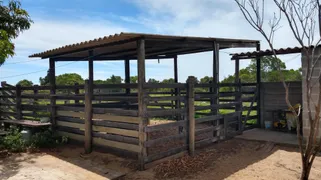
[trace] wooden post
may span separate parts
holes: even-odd
[[[178,55],[174,56],[174,82],[177,83],[178,83],[178,67],[177,56]],[[175,103],[175,109],[180,109],[180,103],[182,103],[178,100],[176,100]],[[179,94],[179,89],[177,88],[175,88],[175,96],[178,96]],[[180,120],[180,116],[178,116],[177,115],[176,120]]]
[[[49,58],[49,73],[50,91],[51,97],[50,101],[51,109],[51,119],[52,127],[55,128],[56,124],[56,96],[55,98],[56,90],[56,85],[55,68],[55,63],[54,59]]]
[[[187,80],[187,86],[188,104],[188,113],[189,129],[188,134],[189,132],[189,153],[192,157],[194,155],[195,151],[195,114],[194,97],[195,93],[194,92],[194,87],[196,80],[196,78],[192,76],[189,76]]]
[[[89,80],[86,80],[85,83],[85,153],[91,153],[92,149],[92,88],[90,83]]]
[[[128,84],[130,83],[130,61],[131,60],[127,59],[125,61],[125,83]],[[129,95],[130,93],[130,88],[126,88],[126,94]]]
[[[261,106],[260,106],[261,104],[260,99],[261,101],[260,96],[261,92],[260,92],[261,76],[261,59],[258,55],[256,59],[257,69],[257,94],[258,92],[257,97],[257,124],[255,124],[259,127],[260,127],[261,121]],[[258,42],[256,46],[256,50],[259,51],[260,51],[260,43]]]
[[[88,63],[89,71],[88,70],[89,74],[89,76],[88,80],[89,78],[89,83],[91,88],[93,87],[93,81],[94,77],[93,68],[93,56],[92,58],[93,54],[93,50],[90,50],[89,53]],[[93,89],[90,89],[91,93],[93,93],[92,91]]]
[[[215,87],[214,88],[214,92],[215,98],[214,96],[214,101],[213,101],[215,105],[218,105],[219,103],[219,44],[216,42],[214,42],[213,45],[213,77],[213,82]],[[214,116],[215,115],[218,114],[219,110],[218,108],[217,110],[213,111]]]
[[[22,120],[22,116],[21,101],[21,85],[17,84],[19,85],[16,85],[16,119],[18,120]]]
[[[38,85],[34,85],[34,91],[33,89],[34,95],[36,95],[38,94]],[[38,103],[38,99],[36,98],[34,98],[33,105],[37,105]],[[36,115],[36,110],[33,110],[33,116],[36,117],[37,113]]]
[[[138,114],[140,118],[139,127],[139,142],[140,152],[138,157],[139,159],[140,170],[144,170],[145,160],[147,156],[147,152],[145,146],[144,148],[144,143],[145,143],[147,139],[147,135],[144,131],[144,129],[147,125],[148,124],[147,111],[147,106],[145,100],[145,92],[144,85],[146,81],[145,76],[145,39],[141,39],[137,41],[137,65],[138,71],[137,69],[138,75]]]
[[[242,91],[241,86],[241,80],[239,78],[239,59],[236,59],[235,62],[235,82],[237,85],[235,87],[235,93],[236,91],[235,100],[237,102],[241,102]],[[237,104],[235,107],[235,112],[241,111],[242,104]],[[242,128],[241,129],[242,125],[242,119],[241,117],[239,124],[238,122],[238,126],[235,128],[240,132]]]
[[[75,96],[78,96],[79,94],[79,88],[78,87],[79,83],[75,83],[76,88],[75,89]],[[79,100],[76,100],[74,101],[75,105],[79,105]]]

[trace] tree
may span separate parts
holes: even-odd
[[[155,79],[151,78],[146,82],[151,83],[159,83],[159,81]]]
[[[317,88],[321,87],[321,75],[315,67],[321,56],[315,56],[315,50],[321,42],[321,8],[319,0],[311,0],[307,1],[303,0],[273,0],[274,3],[278,12],[274,14],[273,18],[269,21],[269,26],[265,26],[264,21],[266,16],[266,12],[264,0],[235,0],[240,10],[247,21],[251,26],[262,35],[268,44],[274,58],[277,58],[276,52],[274,46],[273,39],[275,34],[280,26],[282,14],[295,39],[302,49],[302,54],[304,54],[307,67],[307,72],[303,80],[306,90],[303,94],[306,98],[307,103],[306,107],[308,115],[309,129],[308,136],[306,140],[305,147],[303,147],[303,138],[300,132],[301,124],[297,113],[289,100],[289,87],[286,83],[285,75],[280,64],[277,68],[285,90],[285,100],[288,106],[291,110],[297,121],[297,134],[299,147],[301,155],[302,167],[301,180],[305,180],[309,179],[310,172],[315,158],[321,149],[321,140],[319,132],[321,105],[321,91],[318,89],[318,99],[312,99],[312,94],[313,88]],[[318,29],[319,35],[315,42],[315,32],[317,21],[319,25]],[[311,78],[315,71],[319,76],[316,78]],[[270,27],[267,31],[264,27]]]
[[[130,79],[130,83],[137,83],[138,81],[138,76],[131,76]]]
[[[4,63],[7,58],[14,55],[14,51],[15,47],[13,42],[11,41],[16,38],[17,38],[20,33],[24,31],[29,29],[32,22],[27,11],[21,8],[21,4],[20,1],[16,0],[11,0],[6,4],[4,4],[2,0],[0,0],[0,66]]]
[[[122,78],[119,76],[112,75],[111,77],[106,79],[106,82],[110,84],[118,84],[122,83]]]
[[[19,85],[26,87],[29,86],[33,86],[33,82],[29,80],[25,79],[24,79],[20,81],[16,84]]]
[[[56,84],[59,85],[74,85],[76,83],[80,84],[84,84],[84,80],[83,79],[79,74],[75,73],[66,73],[61,75],[60,75],[56,77]]]
[[[46,76],[42,78],[42,77],[39,78],[39,82],[41,86],[48,85],[49,85],[49,70]]]
[[[212,82],[213,78],[208,76],[204,76],[204,77],[200,79],[200,83],[208,83]]]

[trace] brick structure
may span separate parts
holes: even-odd
[[[303,135],[305,140],[308,137],[310,128],[310,124],[308,118],[307,99],[306,95],[307,89],[306,85],[307,65],[308,67],[307,55],[304,53],[302,53],[302,59],[301,57],[302,67],[302,94],[303,110],[302,114],[303,126]],[[312,116],[316,115],[315,114],[315,108],[312,102],[318,103],[317,102],[317,101],[319,97],[319,93],[320,89],[318,81],[318,77],[321,72],[321,61],[319,60],[316,64],[312,76],[312,84],[314,84],[312,90],[311,101],[310,105],[311,105]],[[315,51],[315,56],[314,60],[318,58],[319,55],[320,57],[321,51],[321,47],[318,47]],[[321,123],[319,127],[320,129],[320,133],[321,131]],[[320,139],[320,134],[319,137]]]

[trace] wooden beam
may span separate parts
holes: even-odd
[[[85,83],[85,153],[91,153],[92,149],[92,118],[93,114],[92,105],[92,84],[88,81],[90,80],[86,80]]]
[[[130,61],[131,60],[127,59],[123,62],[125,62],[125,82],[126,84],[130,84]],[[126,93],[127,95],[130,94],[130,88],[126,88]]]
[[[55,68],[55,63],[54,59],[49,58],[49,71],[48,76],[49,74],[50,91],[51,98],[50,99],[51,111],[50,109],[51,115],[51,119],[52,127],[54,128],[56,125],[56,107],[55,109],[56,103],[56,97],[54,96],[56,93],[56,85]]]
[[[144,160],[147,155],[146,147],[144,147],[144,144],[147,139],[147,135],[144,131],[144,129],[147,125],[148,123],[147,112],[147,108],[145,100],[145,92],[144,85],[146,81],[145,76],[145,39],[141,39],[137,41],[137,65],[138,71],[137,69],[138,75],[138,114],[140,118],[139,127],[139,152],[138,156],[140,168],[140,170],[144,170],[144,166],[145,164]]]
[[[218,88],[219,80],[219,44],[216,42],[214,42],[213,45],[213,83],[214,87],[213,92],[215,96],[212,103],[214,105],[218,105],[219,103],[219,97],[218,99],[219,91],[219,86]],[[218,110],[214,110],[213,113],[213,115],[217,115],[218,114]]]
[[[260,92],[261,86],[260,88],[261,82],[261,57],[256,57],[257,69],[257,76],[256,74],[257,78],[257,117],[258,115],[257,123],[258,127],[260,127],[261,121],[261,104],[260,100],[261,101],[260,97],[261,91]],[[260,43],[258,42],[256,47],[256,51],[260,51]]]
[[[188,129],[189,136],[189,153],[192,157],[194,155],[195,151],[195,115],[194,96],[194,85],[196,81],[195,77],[191,76],[189,76],[187,80],[187,84],[188,88],[187,87],[188,104],[187,102],[188,108],[188,112],[189,130]]]
[[[174,58],[174,82],[177,83],[178,83],[178,69],[177,54]],[[175,109],[180,109],[180,104],[181,104],[179,100],[176,100],[175,103]],[[179,94],[179,89],[177,88],[175,88],[175,96],[177,97]],[[180,116],[177,116],[176,119],[179,120],[180,118]]]
[[[94,77],[92,76],[94,76],[93,71],[93,58],[90,56],[93,56],[93,52],[91,49],[89,52],[89,57],[88,64],[89,72],[88,70],[89,74],[88,76],[90,87],[93,87],[93,81]]]

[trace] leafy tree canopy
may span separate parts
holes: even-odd
[[[32,22],[27,11],[21,8],[21,4],[20,1],[16,0],[11,0],[7,3],[5,3],[1,0],[0,1],[0,66],[4,63],[7,58],[14,55],[14,51],[15,47],[13,42],[11,41],[14,39],[18,37],[19,33],[29,29]]]
[[[25,79],[22,80],[17,83],[17,85],[26,86],[33,86],[33,82],[29,80]]]
[[[83,79],[79,74],[75,73],[66,73],[61,75],[60,75],[56,77],[56,84],[59,85],[74,85],[76,83],[80,84],[84,84],[84,80]]]

